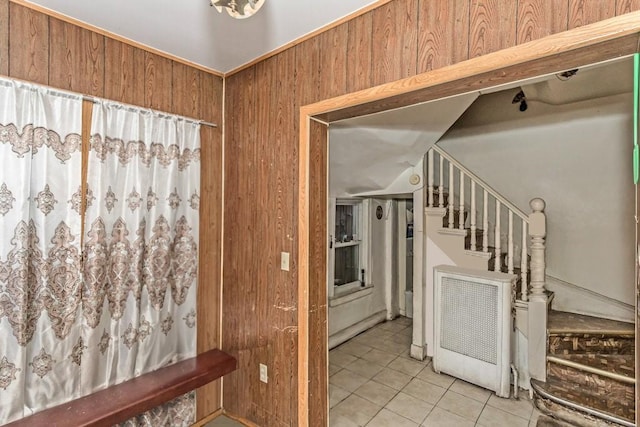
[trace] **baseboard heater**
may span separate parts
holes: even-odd
[[[516,276],[502,273],[468,269],[452,266],[437,266],[434,272],[434,298],[435,346],[433,360],[433,367],[436,372],[442,372],[494,391],[499,397],[509,397],[510,383],[512,308]]]

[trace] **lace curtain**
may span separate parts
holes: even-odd
[[[0,155],[4,162],[0,172],[0,402],[0,425],[124,381],[196,354],[196,289],[198,246],[199,171],[199,124],[103,101],[94,106],[90,144],[83,243],[81,249],[81,97],[32,85],[0,79]],[[195,416],[195,393],[190,393],[125,423],[129,425],[190,425]]]
[[[199,124],[105,101],[94,104],[92,120],[88,172],[89,193],[85,220],[83,316],[87,347],[99,349],[100,357],[91,360],[86,369],[93,374],[83,376],[83,387],[96,390],[196,355],[196,285],[198,258],[198,239],[200,163]],[[178,426],[191,424],[195,413],[195,402],[191,394],[139,417],[133,424]],[[168,424],[160,419],[172,418]]]
[[[0,156],[2,163],[0,174],[0,424],[80,396],[80,364],[85,350],[80,319],[81,291],[81,218],[80,213],[81,139],[80,135],[82,100],[77,96],[23,83],[0,79]]]

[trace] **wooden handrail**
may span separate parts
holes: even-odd
[[[189,359],[179,362],[85,396],[39,412],[8,424],[4,427],[50,426],[55,427],[110,426],[125,421],[139,414],[143,413],[227,374],[237,369],[237,362],[235,358],[219,350],[214,349]]]

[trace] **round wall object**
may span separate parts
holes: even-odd
[[[412,174],[409,178],[409,183],[413,185],[417,185],[420,183],[421,179],[420,175],[416,174]]]
[[[383,210],[382,206],[378,205],[376,209],[376,217],[378,220],[382,219],[383,215]]]

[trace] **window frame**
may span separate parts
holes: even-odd
[[[328,210],[328,240],[327,275],[328,297],[333,298],[351,294],[371,287],[371,280],[369,268],[370,262],[370,252],[369,248],[370,232],[370,199],[342,198],[330,198]],[[364,282],[361,282],[361,273],[358,273],[358,280],[340,285],[335,285],[335,252],[339,247],[359,246],[359,251],[358,256],[359,260],[358,271],[364,270]],[[336,215],[337,206],[349,205],[358,207],[356,215],[356,233],[357,239],[346,242],[338,242],[335,235]]]

